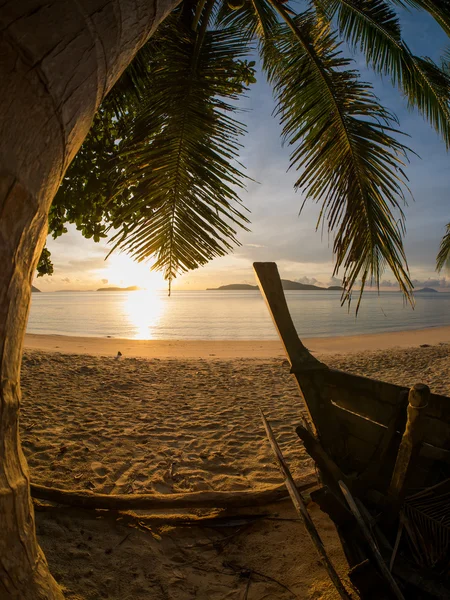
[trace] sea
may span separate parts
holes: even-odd
[[[259,291],[174,291],[169,298],[166,291],[152,292],[142,291],[127,292],[45,292],[32,294],[32,301],[27,330],[29,333],[155,340],[274,340],[278,338],[267,308]],[[389,332],[450,325],[450,293],[416,293],[414,310],[406,304],[400,292],[365,292],[359,312],[355,314],[356,302],[349,307],[341,306],[340,291],[285,291],[287,301],[299,337],[324,337]]]

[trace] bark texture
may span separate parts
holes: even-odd
[[[32,277],[47,233],[47,213],[62,177],[85,137],[100,103],[134,55],[163,19],[177,4],[176,0],[0,0],[0,599],[50,600],[63,598],[62,592],[50,574],[43,554],[36,540],[27,466],[21,449],[18,428],[20,396],[20,368],[23,340],[29,308]]]

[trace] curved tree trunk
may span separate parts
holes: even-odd
[[[23,341],[29,306],[32,277],[46,237],[48,210],[63,175],[86,135],[99,104],[137,51],[179,0],[0,0],[0,599],[51,600],[63,598],[62,592],[48,571],[46,560],[36,541],[33,511],[30,498],[28,468],[20,445],[18,426],[20,394],[19,376]]]

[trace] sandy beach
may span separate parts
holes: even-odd
[[[103,338],[56,335],[27,334],[25,338],[25,348],[50,352],[114,356],[120,351],[128,357],[153,358],[171,358],[184,359],[201,358],[208,359],[213,358],[224,359],[245,358],[268,359],[285,356],[281,341],[212,341],[208,340],[196,341],[177,340],[173,341],[151,340],[135,340],[116,338]],[[450,326],[355,336],[328,337],[320,338],[301,338],[310,351],[319,354],[343,354],[412,347],[424,344],[436,345],[440,343],[450,343]]]
[[[33,482],[41,485],[106,493],[164,493],[201,491],[264,490],[283,482],[263,432],[258,410],[260,406],[267,415],[296,479],[314,479],[314,466],[293,431],[305,410],[279,344],[270,342],[149,342],[54,336],[27,336],[22,372],[23,399],[20,430]],[[268,506],[240,511],[240,516],[224,526],[201,523],[189,527],[174,523],[170,514],[165,521],[114,514],[37,505],[37,531],[52,570],[70,600],[109,598],[116,600],[173,599],[302,599],[329,600],[338,598],[303,527],[287,500]],[[406,385],[420,381],[428,384],[433,391],[450,394],[450,327],[412,332],[309,341],[305,344],[329,365],[347,371]],[[311,502],[309,507],[341,576],[345,575],[345,564],[336,533],[328,518]],[[222,511],[206,511],[206,515],[227,514]],[[114,358],[120,349],[123,357]]]

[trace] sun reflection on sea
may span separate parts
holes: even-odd
[[[134,339],[139,339],[143,340],[155,338],[155,329],[158,325],[164,310],[164,304],[162,294],[154,290],[141,290],[127,293],[124,308],[126,318],[128,318],[130,326],[135,330]]]

